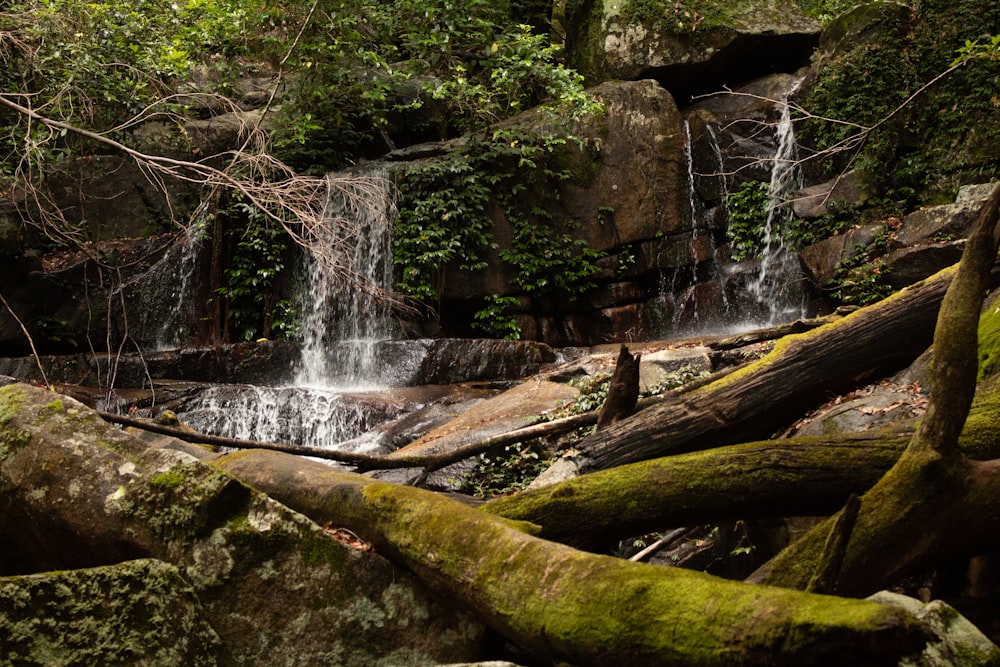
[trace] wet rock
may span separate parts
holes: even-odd
[[[153,449],[107,424],[78,402],[24,384],[0,388],[0,490],[3,494],[0,521],[5,527],[4,546],[34,571],[77,569],[149,557],[173,563],[191,586],[222,645],[236,664],[272,664],[429,665],[475,659],[484,629],[470,617],[439,602],[411,576],[378,555],[343,543],[314,523],[222,473],[182,453],[166,449]]]
[[[95,568],[16,576],[0,577],[0,660],[5,664],[169,665],[206,666],[229,663],[229,658],[192,588],[176,566],[157,560],[143,559]]]
[[[491,339],[443,339],[428,339],[384,341],[378,344],[378,352],[385,377],[372,379],[383,381],[393,386],[409,386],[439,384],[450,384],[475,381],[516,380],[535,374],[543,364],[555,360],[555,352],[547,344],[530,341],[514,341]]]

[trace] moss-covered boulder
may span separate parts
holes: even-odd
[[[631,79],[654,76],[662,81],[675,93],[705,92],[704,88],[718,89],[720,82],[738,83],[771,71],[792,71],[806,62],[820,32],[820,25],[805,15],[794,0],[717,2],[698,0],[673,3],[659,3],[640,0],[569,0],[566,4],[567,53],[570,63],[581,71],[590,83],[611,79]]]
[[[11,665],[138,665],[209,666],[228,663],[228,658],[218,636],[207,621],[200,603],[190,585],[175,566],[158,560],[142,559],[102,567],[18,576],[0,577],[0,663]]]
[[[840,150],[809,162],[806,171],[807,184],[820,183],[848,168],[859,168],[873,175],[872,184],[882,197],[894,201],[907,212],[921,205],[951,202],[959,186],[995,179],[999,173],[996,157],[1000,152],[1000,113],[997,106],[996,87],[1000,61],[979,58],[949,71],[967,41],[980,40],[985,33],[995,33],[1000,25],[1000,5],[991,0],[930,0],[906,6],[893,2],[879,2],[858,8],[827,25],[813,66],[796,99],[812,115],[796,128],[798,140],[809,153],[852,144],[852,150]]]
[[[224,649],[240,664],[420,665],[466,660],[476,656],[483,628],[467,616],[439,604],[418,582],[377,554],[338,542],[330,532],[221,472],[207,467],[188,455],[171,450],[149,449],[131,436],[106,424],[94,413],[70,398],[18,383],[0,389],[0,535],[4,535],[4,568],[19,574],[98,566],[139,558],[156,558],[173,564],[192,587]]]

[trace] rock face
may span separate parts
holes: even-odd
[[[175,594],[196,597],[222,648],[234,664],[265,664],[414,665],[459,662],[476,657],[483,627],[438,602],[408,574],[377,555],[340,543],[322,527],[184,453],[150,448],[106,424],[86,408],[71,399],[22,384],[0,388],[0,487],[4,498],[0,519],[4,534],[5,568],[20,562],[20,573],[95,567],[142,558],[155,558],[175,565],[173,579],[187,582]],[[208,642],[208,634],[202,631],[197,641]]]
[[[538,194],[548,200],[534,204],[548,211],[544,224],[555,230],[572,230],[573,239],[607,256],[598,262],[602,269],[594,278],[598,287],[574,301],[559,293],[538,296],[521,292],[514,282],[512,268],[500,260],[500,252],[512,250],[512,226],[499,206],[492,210],[492,235],[499,247],[486,255],[487,268],[480,272],[459,271],[455,266],[446,271],[440,313],[443,330],[455,335],[470,336],[469,317],[491,293],[518,297],[522,304],[515,310],[523,337],[555,345],[590,344],[621,338],[629,329],[635,336],[651,335],[651,323],[643,304],[658,293],[662,274],[692,264],[693,247],[711,245],[707,239],[693,239],[690,210],[677,194],[688,189],[683,124],[673,98],[653,80],[602,83],[590,92],[604,103],[605,113],[587,117],[570,130],[575,138],[558,147],[552,161],[567,171],[568,179],[547,181]],[[507,124],[532,137],[565,133],[543,114],[531,111],[511,119]],[[529,210],[536,194],[530,189],[520,195]]]
[[[658,78],[675,96],[684,97],[693,92],[701,93],[720,89],[722,85],[745,81],[769,72],[794,70],[806,62],[821,33],[819,24],[803,15],[797,3],[784,0],[766,3],[743,1],[729,3],[701,2],[678,3],[674,6],[633,2],[629,0],[572,0],[566,3],[567,44],[569,61],[591,82],[612,79]]]

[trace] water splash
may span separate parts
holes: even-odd
[[[762,241],[763,248],[757,274],[748,285],[749,294],[767,311],[763,325],[773,325],[804,316],[804,306],[800,287],[801,273],[796,255],[786,244],[785,232],[792,218],[791,195],[801,187],[801,174],[798,168],[797,147],[791,115],[791,106],[786,102],[802,82],[800,78],[790,88],[780,106],[781,114],[775,126],[776,151],[772,159],[772,166],[768,188],[768,201]]]
[[[377,343],[392,336],[394,328],[390,305],[384,297],[392,285],[392,223],[395,212],[392,184],[383,171],[360,176],[337,174],[327,175],[330,193],[325,206],[324,217],[341,221],[320,232],[319,242],[327,257],[322,262],[313,257],[307,259],[307,282],[302,300],[303,345],[296,382],[299,386],[356,390],[379,387],[377,368]]]
[[[179,416],[184,423],[200,431],[226,437],[283,443],[304,446],[343,450],[345,441],[351,441],[350,451],[369,451],[378,445],[377,437],[363,438],[376,426],[399,416],[408,407],[382,396],[296,387],[265,387],[246,385],[218,385],[205,390],[185,405]]]

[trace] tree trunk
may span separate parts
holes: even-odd
[[[880,302],[814,330],[781,339],[770,354],[740,370],[675,400],[644,410],[580,441],[576,447],[582,454],[576,463],[581,474],[669,454],[735,443],[768,436],[832,394],[855,387],[870,377],[900,368],[911,361],[930,345],[937,309],[957,267],[951,267]]]
[[[981,545],[984,534],[993,537],[994,544],[1000,540],[1000,461],[975,462],[964,456],[958,440],[973,400],[978,370],[977,326],[989,273],[997,254],[1000,213],[1000,189],[999,185],[979,214],[938,318],[934,342],[935,357],[929,406],[919,428],[898,462],[861,500],[860,512],[847,547],[837,583],[838,591],[861,596],[927,564],[930,556],[946,551],[960,554]],[[836,517],[818,526],[754,574],[751,580],[804,589],[822,557],[822,546]]]
[[[840,661],[864,664],[895,664],[897,657],[919,649],[926,636],[902,611],[871,603],[743,584],[685,570],[652,566],[582,552],[526,534],[528,524],[509,522],[424,490],[376,481],[282,453],[259,450],[224,455],[215,464],[323,525],[350,529],[442,593],[458,601],[507,638],[542,655],[582,665],[684,665],[817,665]]]
[[[793,507],[796,515],[827,515],[836,511],[850,494],[867,491],[895,464],[912,436],[912,430],[894,429],[837,436],[800,437],[741,444],[649,460],[576,477],[556,484],[489,501],[479,508],[483,511],[540,525],[542,537],[583,547],[676,526],[696,525],[727,520],[787,516]],[[981,384],[958,444],[968,457],[980,460],[1000,458],[1000,379]],[[969,536],[987,545],[992,536],[976,531]]]
[[[596,429],[600,431],[610,424],[629,417],[634,411],[638,400],[640,373],[640,354],[631,355],[626,345],[622,345],[610,383],[608,393],[598,418]]]

